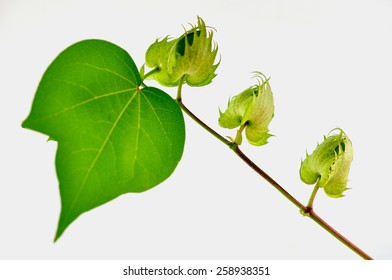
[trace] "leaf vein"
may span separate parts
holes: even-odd
[[[136,131],[137,135],[136,135],[135,152],[135,156],[133,160],[133,175],[135,172],[135,164],[137,160],[137,153],[139,145],[140,129],[140,121],[141,117],[140,116],[140,95],[138,95],[138,99],[137,116],[137,127]]]
[[[101,155],[103,150],[109,141],[110,138],[113,133],[114,130],[127,109],[132,102],[137,93],[136,91],[133,95],[125,105],[124,107],[113,124],[111,128],[98,151],[97,154],[88,169],[83,179],[77,192],[74,197],[72,202],[70,205],[69,209],[71,209],[74,207],[86,184],[89,176],[92,171],[94,168],[98,160]]]
[[[158,116],[156,112],[156,108],[154,108],[154,107],[146,96],[143,94],[144,97],[148,104],[151,108],[153,112],[156,119],[157,119],[168,142],[171,144],[170,138],[167,134],[163,124],[161,120]]]
[[[97,66],[89,63],[76,62],[76,64],[93,68],[98,70],[107,72],[116,76],[126,81],[135,86],[136,86],[135,82],[120,74],[108,68],[102,67]]]
[[[94,97],[90,98],[75,104],[68,107],[63,108],[61,111],[56,112],[52,114],[47,115],[41,118],[38,118],[34,121],[40,121],[52,118],[60,115],[70,110],[72,110],[76,108],[91,102],[94,101],[98,100],[102,98],[108,97],[123,93],[130,92],[134,90],[134,89],[129,88],[131,89],[125,89],[113,92],[111,92],[99,95],[99,96],[94,95]]]

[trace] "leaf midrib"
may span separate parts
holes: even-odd
[[[73,209],[79,198],[85,186],[89,176],[91,172],[94,168],[98,160],[102,153],[103,149],[104,149],[117,125],[137,94],[138,92],[139,91],[135,91],[135,92],[126,104],[114,122],[107,136],[104,140],[89,168],[88,168],[86,173],[81,183],[79,188],[72,201],[69,208],[68,209],[67,214],[63,214],[65,218],[69,212]],[[140,116],[137,117],[140,119]]]

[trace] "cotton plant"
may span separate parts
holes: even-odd
[[[154,41],[146,51],[144,64],[139,69],[127,51],[112,43],[102,40],[83,40],[68,47],[57,56],[44,73],[35,95],[30,113],[23,123],[23,127],[45,134],[52,140],[58,142],[56,157],[56,170],[61,200],[61,210],[55,240],[57,241],[78,217],[124,194],[148,191],[168,178],[175,170],[182,157],[185,141],[185,130],[184,113],[224,144],[255,171],[307,216],[364,259],[372,259],[369,255],[344,237],[315,213],[313,202],[318,189],[322,188],[329,197],[340,198],[347,189],[350,166],[353,159],[353,145],[346,133],[341,128],[331,131],[311,154],[306,154],[300,165],[300,177],[305,184],[315,185],[307,206],[300,202],[242,152],[243,137],[253,146],[265,146],[271,137],[269,126],[274,116],[275,105],[269,77],[260,72],[255,72],[256,83],[230,98],[224,111],[219,110],[218,123],[223,129],[236,130],[231,137],[224,137],[204,122],[185,105],[182,98],[184,86],[203,87],[212,83],[220,63],[218,56],[218,46],[213,40],[214,28],[208,26],[201,17],[197,17],[197,22],[177,37],[165,36]],[[156,80],[161,87],[177,87],[177,95],[174,99],[162,89],[147,85],[150,79]],[[227,96],[234,94],[225,89]]]

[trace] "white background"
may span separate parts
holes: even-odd
[[[309,219],[301,216],[296,208],[250,169],[227,148],[186,117],[187,139],[183,158],[172,177],[150,191],[139,194],[128,194],[83,215],[69,227],[57,243],[53,243],[60,207],[60,201],[54,165],[56,142],[46,143],[47,136],[19,127],[27,116],[39,81],[46,68],[63,49],[80,40],[94,38],[109,40],[127,50],[139,66],[143,65],[145,49],[157,38],[168,35],[179,36],[188,23],[196,23],[197,14],[217,30],[214,38],[218,45],[222,61],[213,84],[203,88],[185,88],[183,98],[188,107],[220,133],[233,136],[235,132],[222,129],[217,125],[218,107],[225,110],[228,98],[253,84],[251,71],[261,71],[270,77],[277,111],[269,129],[275,135],[267,146],[253,147],[244,142],[243,150],[266,171],[304,204],[313,189],[300,181],[298,171],[301,159],[334,127],[342,127],[354,143],[354,158],[350,175],[349,190],[344,198],[330,199],[321,191],[316,198],[315,209],[322,217],[352,241],[376,259],[392,259],[392,221],[391,144],[392,0],[344,1],[199,1],[156,1],[108,1],[0,0],[0,100],[1,140],[0,151],[0,259],[359,259],[356,255]],[[169,93],[175,96],[175,89],[168,89]]]

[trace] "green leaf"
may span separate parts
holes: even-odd
[[[80,215],[121,195],[130,192],[143,192],[155,186],[170,176],[181,159],[185,140],[185,130],[183,116],[179,106],[171,97],[161,90],[151,87],[141,88],[142,80],[132,59],[126,51],[111,43],[99,40],[87,40],[76,43],[65,50],[54,60],[45,73],[38,87],[30,114],[21,126],[46,134],[58,143],[56,158],[56,166],[61,198],[61,212],[55,240],[59,238],[67,227]]]

